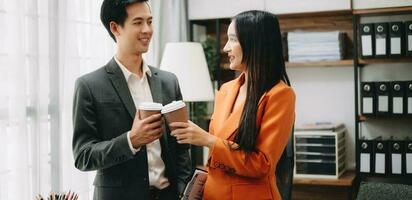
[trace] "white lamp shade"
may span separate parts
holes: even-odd
[[[160,66],[161,69],[167,71],[174,73],[178,79],[184,101],[192,102],[205,101],[214,101],[214,95],[206,60],[203,49],[200,43],[190,42],[177,42],[175,43],[167,43],[163,55]]]

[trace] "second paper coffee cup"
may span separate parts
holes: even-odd
[[[186,122],[188,121],[188,117],[187,110],[185,103],[182,101],[173,101],[172,103],[165,105],[161,111],[161,112],[165,117],[168,124],[172,123],[173,122]],[[174,130],[172,127],[171,130]]]
[[[162,104],[158,103],[150,102],[144,102],[140,104],[139,104],[138,108],[141,120],[142,119],[144,119],[152,115],[156,114],[160,114],[163,107]]]

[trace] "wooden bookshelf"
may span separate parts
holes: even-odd
[[[354,171],[347,171],[338,179],[326,179],[306,178],[294,178],[293,183],[295,185],[317,185],[336,186],[352,186],[355,179],[356,175]]]
[[[366,118],[368,117],[362,115],[358,116],[359,121],[362,122],[366,121],[368,119]]]
[[[354,61],[349,59],[347,60],[329,61],[317,61],[299,62],[286,62],[286,67],[327,67],[344,66],[353,67]]]
[[[349,60],[328,61],[316,61],[298,62],[287,62],[285,63],[286,67],[291,67],[295,68],[304,67],[331,67],[342,66],[353,67],[354,62],[355,61],[347,59]],[[223,63],[220,65],[222,69],[229,69],[229,64],[231,63]]]
[[[349,200],[355,199],[357,191],[356,175],[355,171],[347,171],[338,179],[326,179],[304,178],[294,178],[292,196],[294,200],[305,200],[309,197],[311,198],[309,199],[326,200],[332,199],[337,200]]]
[[[353,33],[353,26],[352,21],[353,19],[351,11],[335,11],[331,12],[308,13],[304,14],[294,14],[280,15],[278,16],[281,29],[282,32],[306,31],[309,32],[319,32],[336,31],[343,32],[347,36],[344,40],[344,56],[343,60],[333,61],[325,61],[303,62],[287,62],[285,67],[323,67],[346,66],[353,66],[354,63],[353,58],[353,40],[354,42]]]
[[[359,122],[364,122],[370,120],[394,120],[394,119],[398,120],[402,120],[407,122],[411,122],[409,121],[412,120],[412,116],[406,115],[385,116],[369,116],[359,115],[358,118]]]
[[[282,31],[290,32],[295,30],[312,31],[340,31],[347,32],[350,38],[352,38],[352,16],[351,12],[342,12],[336,11],[338,12],[322,12],[310,14],[306,13],[307,14],[299,14],[279,15],[278,17],[280,25]]]
[[[363,59],[359,59],[358,63],[362,65],[379,64],[399,63],[412,63],[412,57],[400,57],[396,58],[377,58]]]
[[[332,10],[334,11],[329,11],[311,12],[292,13],[284,14],[279,14],[276,16],[280,19],[300,18],[308,18],[309,15],[311,18],[316,17],[321,17],[330,16],[328,17],[335,16],[352,15],[352,10]]]

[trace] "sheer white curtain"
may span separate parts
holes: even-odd
[[[149,52],[144,56],[150,65],[151,64],[157,67],[160,65],[161,58],[166,42],[182,42],[188,40],[188,35],[187,28],[188,24],[187,15],[187,0],[150,0],[151,8],[154,17],[153,20],[153,25],[154,31],[152,40],[150,45]]]
[[[71,144],[72,138],[72,104],[75,79],[80,76],[86,73],[94,70],[104,65],[111,59],[115,52],[114,48],[115,44],[106,31],[100,21],[100,7],[103,0],[59,0],[59,18],[62,19],[59,25],[59,54],[58,65],[60,70],[57,72],[59,75],[60,90],[58,95],[60,99],[60,130],[61,136],[59,142],[61,146],[59,154],[60,160],[60,190],[66,190],[70,189],[78,193],[82,199],[89,199],[92,194],[92,184],[94,172],[88,173],[82,172],[74,168],[74,163]]]
[[[71,117],[72,97],[75,78],[104,64],[111,58],[114,52],[114,44],[106,33],[99,19],[101,0],[18,0],[8,1],[0,0],[0,25],[1,29],[0,46],[0,73],[2,77],[0,83],[0,195],[0,200],[10,200],[33,199],[35,195],[39,193],[45,196],[51,191],[65,191],[70,189],[80,194],[82,199],[88,199],[89,192],[92,187],[88,173],[80,172],[74,168],[71,150],[71,140],[72,134]]]
[[[72,134],[72,100],[75,79],[83,74],[92,71],[105,64],[115,53],[114,44],[99,20],[101,4],[103,0],[0,0],[0,76],[0,139],[0,200],[12,200],[33,199],[36,194],[46,195],[51,191],[60,192],[70,190],[80,194],[81,199],[87,200],[91,198],[93,173],[81,172],[74,168],[71,146]],[[186,41],[186,13],[184,0],[151,0],[151,5],[154,18],[154,34],[150,50],[146,56],[149,64],[158,66],[165,43],[171,41]]]
[[[51,182],[51,162],[50,151],[51,147],[50,117],[48,113],[50,99],[49,95],[50,49],[48,45],[52,45],[47,37],[51,28],[49,23],[50,19],[47,5],[33,1],[0,1],[0,24],[2,36],[0,38],[0,66],[2,76],[1,80],[0,107],[1,111],[0,124],[1,158],[0,173],[0,199],[31,199],[35,192],[50,190]]]

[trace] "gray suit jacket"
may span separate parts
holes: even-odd
[[[75,88],[73,110],[73,123],[74,131],[72,144],[76,168],[83,171],[98,170],[94,182],[95,190],[93,199],[106,200],[120,199],[125,200],[149,199],[149,185],[147,155],[145,146],[137,153],[133,155],[128,145],[127,138],[127,132],[131,129],[136,111],[127,83],[121,70],[113,58],[108,64],[101,68],[77,79]],[[189,145],[179,145],[173,136],[170,136],[170,130],[164,124],[164,132],[160,140],[162,151],[162,158],[166,167],[166,175],[172,187],[176,192],[176,196],[182,192],[187,181],[190,177],[191,169],[189,150]],[[154,102],[162,103],[163,105],[182,98],[177,79],[174,74],[150,67],[153,76],[147,76]]]

